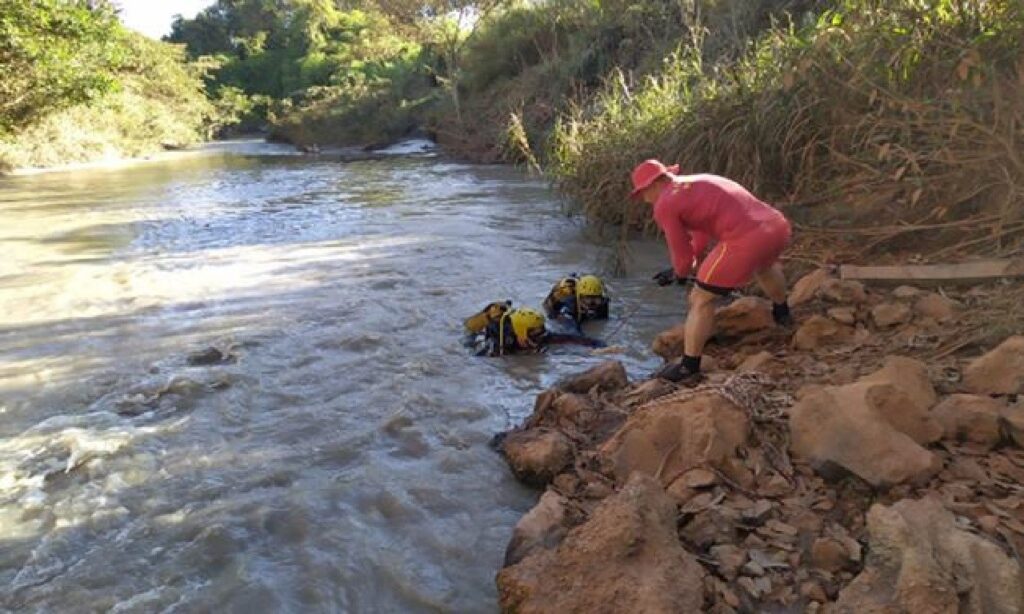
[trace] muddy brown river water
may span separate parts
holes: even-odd
[[[494,579],[513,525],[537,495],[517,484],[487,442],[529,413],[535,394],[561,377],[604,360],[583,348],[562,348],[543,356],[493,359],[471,357],[460,343],[460,319],[496,298],[537,306],[557,277],[573,271],[601,271],[610,254],[563,214],[544,183],[506,167],[462,165],[431,154],[345,164],[329,154],[311,157],[253,141],[210,146],[206,154],[134,166],[0,178],[0,607],[10,611],[113,612],[495,612]],[[635,276],[610,280],[614,317],[588,331],[626,349],[617,356],[635,378],[658,366],[647,349],[653,335],[681,312],[682,288],[656,289],[647,278],[665,262],[659,244],[639,244]],[[190,366],[188,354],[214,346],[234,357],[221,364]]]

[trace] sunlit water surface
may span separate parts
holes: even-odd
[[[346,164],[329,155],[307,157],[259,143],[233,143],[201,156],[113,169],[42,174],[0,179],[0,606],[16,611],[189,611],[486,612],[496,610],[494,578],[512,527],[537,495],[517,484],[487,442],[529,413],[535,394],[564,375],[603,361],[582,348],[561,348],[548,355],[505,359],[474,358],[460,343],[460,319],[494,299],[538,305],[556,278],[574,271],[600,271],[611,256],[563,214],[544,183],[504,167],[470,166],[422,155]],[[626,348],[619,356],[634,378],[657,366],[647,349],[652,335],[681,311],[681,289],[653,289],[647,277],[662,258],[659,248],[647,245],[636,278],[612,279],[613,319],[588,331]],[[187,355],[214,345],[238,357],[225,365],[189,366]]]

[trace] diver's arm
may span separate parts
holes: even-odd
[[[601,340],[582,335],[557,333],[548,333],[543,340],[544,345],[561,345],[570,344],[581,345],[589,347],[605,347],[606,343]]]

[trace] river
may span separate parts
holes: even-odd
[[[460,342],[461,319],[495,298],[538,306],[553,282],[568,272],[602,271],[611,253],[588,239],[579,222],[564,216],[545,183],[507,167],[463,165],[436,155],[393,156],[385,160],[343,163],[334,155],[300,156],[286,148],[250,141],[212,146],[206,153],[141,165],[0,178],[0,603],[16,611],[495,612],[494,579],[513,525],[538,494],[517,484],[488,441],[530,412],[534,395],[565,375],[605,360],[584,348],[559,348],[547,355],[498,359],[471,357]],[[634,378],[658,366],[647,348],[653,335],[681,312],[682,288],[654,288],[648,277],[665,259],[659,245],[640,244],[636,277],[610,279],[613,319],[588,331],[626,349],[618,355]],[[233,357],[221,364],[190,366],[189,353],[217,346]]]

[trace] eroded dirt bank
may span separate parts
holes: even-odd
[[[517,524],[496,581],[504,612],[620,611],[667,612],[1018,612],[1024,610],[1021,554],[1024,550],[1024,406],[1024,337],[1018,336],[1022,288],[1012,285],[964,288],[946,294],[905,286],[894,289],[870,288],[817,271],[800,280],[792,291],[798,324],[791,330],[773,328],[767,302],[744,296],[720,310],[708,381],[696,388],[684,388],[659,380],[629,382],[621,364],[608,362],[539,394],[532,416],[500,440],[500,449],[519,479],[545,489],[537,505]],[[653,350],[667,359],[679,354],[682,332],[675,328],[657,337]]]

